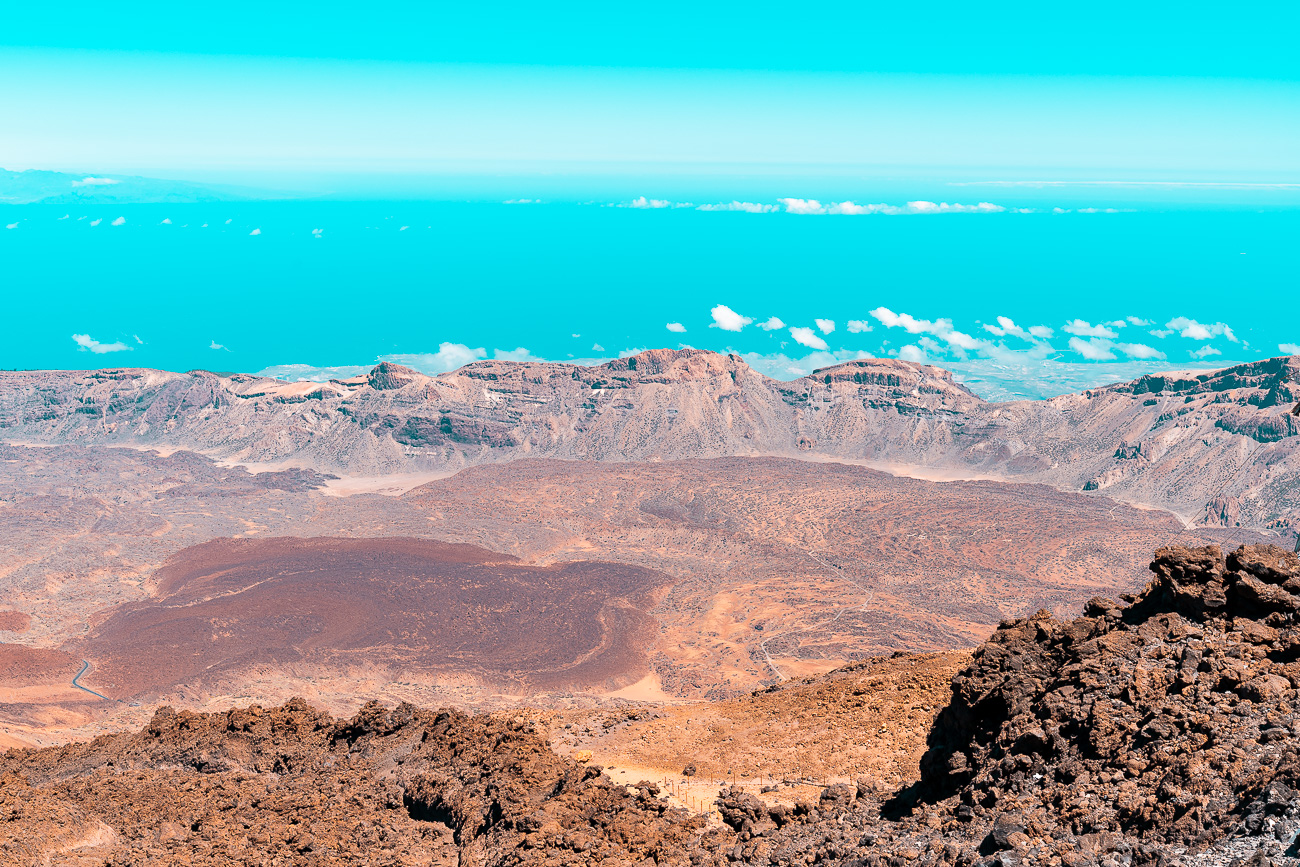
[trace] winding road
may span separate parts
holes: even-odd
[[[125,703],[120,700],[111,698],[81,685],[78,680],[90,670],[91,666],[88,660],[83,660],[82,667],[72,679],[72,686],[86,692],[105,700],[121,703]]]

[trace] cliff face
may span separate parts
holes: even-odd
[[[289,383],[252,376],[130,370],[0,373],[0,438],[37,443],[103,443],[190,449],[217,458],[260,464],[288,464],[353,475],[456,469],[529,455],[577,460],[665,460],[738,455],[804,455],[924,466],[1090,491],[1179,512],[1189,521],[1300,530],[1300,418],[1288,410],[1300,400],[1300,358],[1278,358],[1208,373],[1151,375],[1128,383],[1038,402],[984,403],[941,369],[887,359],[848,362],[790,382],[771,381],[734,356],[694,350],[653,350],[598,366],[484,361],[435,378],[385,362],[365,376],[325,383]]]

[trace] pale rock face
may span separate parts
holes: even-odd
[[[199,371],[184,374],[135,369],[0,373],[0,438],[12,441],[150,446],[190,449],[216,458],[259,464],[295,465],[352,475],[452,470],[527,456],[582,460],[669,460],[737,455],[786,455],[921,466],[1088,491],[1178,512],[1188,520],[1300,530],[1300,419],[1291,408],[1300,400],[1300,358],[1277,358],[1218,371],[1162,374],[1045,401],[984,402],[939,368],[884,358],[847,362],[787,383],[766,378],[735,356],[698,350],[652,350],[597,366],[483,360],[434,378],[385,362],[364,376],[324,383],[290,383],[244,374],[223,377]]]

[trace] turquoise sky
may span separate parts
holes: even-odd
[[[570,177],[575,200],[591,192],[590,178],[673,178],[685,194],[700,178],[733,178],[737,197],[752,179],[775,175],[1006,180],[1150,180],[1272,184],[1300,181],[1300,63],[1290,39],[1300,28],[1297,4],[994,4],[777,4],[493,4],[387,3],[366,11],[354,4],[76,4],[6,9],[0,46],[0,166],[126,172],[251,183],[291,189],[387,193],[392,176]]]
[[[191,366],[324,378],[390,358],[434,373],[483,356],[589,361],[656,345],[738,351],[763,371],[787,378],[864,353],[928,361],[957,370],[991,396],[1041,396],[1163,368],[1242,361],[1300,351],[1300,263],[1295,242],[1300,203],[1300,3],[563,4],[74,2],[6,8],[0,21],[0,168],[66,171],[64,205],[0,205],[0,270],[11,326],[0,331],[0,367]],[[131,189],[124,175],[238,185],[274,193],[266,202],[148,205],[90,195]]]

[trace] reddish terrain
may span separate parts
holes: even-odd
[[[95,663],[97,688],[119,697],[137,697],[180,684],[213,686],[222,680],[238,679],[243,668],[303,663],[329,673],[354,667],[388,668],[398,680],[407,669],[421,674],[450,670],[483,682],[533,688],[616,688],[644,676],[653,622],[646,612],[668,578],[644,568],[597,562],[535,567],[479,548],[406,538],[366,539],[217,540],[179,552],[158,572],[156,598],[115,610],[78,645]]]

